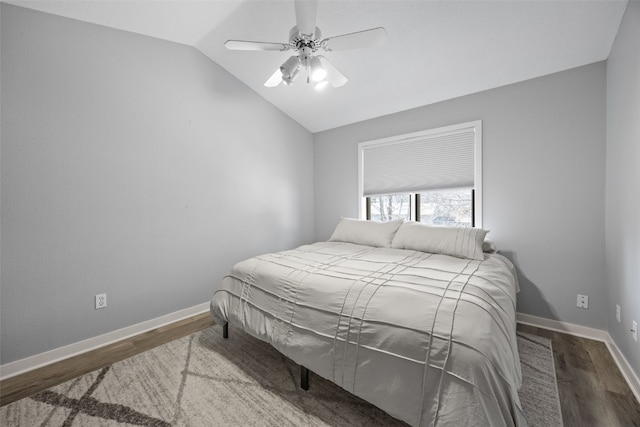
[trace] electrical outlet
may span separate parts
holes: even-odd
[[[106,308],[107,306],[107,298],[106,294],[99,294],[95,296],[95,309],[99,309]]]
[[[617,303],[616,306],[616,319],[619,324],[621,321],[621,308]]]
[[[633,321],[632,324],[632,328],[631,330],[633,339],[636,341],[638,340],[638,325],[636,321]]]
[[[577,307],[579,308],[588,309],[588,296],[586,295],[582,295],[578,294],[577,297]]]

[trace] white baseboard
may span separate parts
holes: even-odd
[[[98,336],[32,356],[12,362],[6,364],[0,365],[0,381],[83,353],[114,343],[187,318],[209,311],[209,302],[207,302],[159,317]]]
[[[637,400],[640,402],[640,380],[637,375],[608,332],[603,330],[586,327],[569,323],[548,319],[517,312],[517,322],[581,337],[604,342]]]
[[[603,330],[583,326],[559,321],[535,316],[522,313],[517,313],[517,322],[546,329],[569,334],[580,337],[606,342],[610,339],[608,332]]]

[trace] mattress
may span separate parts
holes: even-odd
[[[515,312],[517,281],[513,265],[500,254],[485,254],[484,260],[471,260],[410,250],[372,247],[342,242],[318,242],[291,250],[258,256],[238,263],[215,291],[211,303],[212,315],[217,322],[227,322],[270,344],[292,360],[413,426],[430,426],[441,425],[522,426],[526,424],[517,393],[521,383],[520,363],[516,345]]]

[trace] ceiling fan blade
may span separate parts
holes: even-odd
[[[275,87],[277,86],[283,81],[282,76],[282,72],[278,68],[274,73],[264,84],[264,86],[269,87]]]
[[[295,0],[295,4],[296,24],[300,33],[310,35],[314,34],[316,26],[316,18],[317,14],[318,0]]]
[[[325,57],[317,54],[317,58],[319,58],[323,67],[324,67],[327,72],[327,81],[334,87],[340,87],[347,83],[348,79]]]
[[[233,40],[229,40],[225,42],[225,47],[230,50],[255,51],[285,51],[290,49],[290,44],[249,41]]]
[[[381,27],[333,37],[323,40],[322,45],[326,51],[343,50],[360,48],[373,47],[384,44],[387,40],[387,35],[385,29]]]

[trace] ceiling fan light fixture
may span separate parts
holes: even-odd
[[[310,61],[310,76],[312,80],[316,82],[320,82],[326,79],[327,75],[327,71],[325,69],[322,65],[320,59],[317,57],[312,57]]]
[[[296,68],[293,74],[289,77],[284,77],[283,75],[282,81],[283,81],[285,85],[289,86],[294,82],[296,78],[299,74],[300,69],[298,68]]]
[[[280,70],[281,71],[283,80],[288,80],[293,81],[297,75],[299,71],[300,63],[298,57],[294,55],[289,58],[281,65]]]

